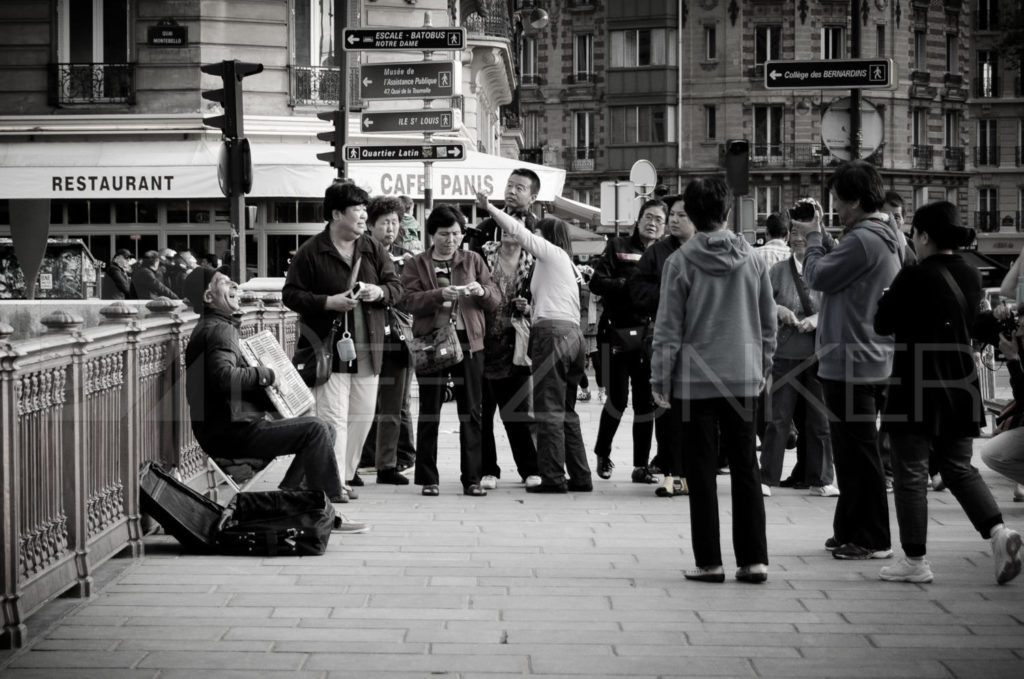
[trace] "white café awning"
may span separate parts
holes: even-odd
[[[200,140],[194,141],[156,141],[48,142],[0,144],[0,199],[93,199],[222,198],[216,173],[221,142]],[[320,198],[336,175],[336,170],[315,156],[329,148],[324,144],[251,142],[254,181],[250,197]],[[465,160],[434,163],[431,177],[434,201],[474,199],[472,187],[483,188],[499,199],[512,169],[526,166],[539,174],[542,184],[539,201],[551,201],[562,192],[566,171],[467,150]],[[373,195],[409,195],[422,200],[425,183],[423,163],[349,163],[346,174]]]

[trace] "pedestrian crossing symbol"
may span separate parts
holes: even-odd
[[[871,67],[869,78],[870,82],[888,83],[887,68],[885,64],[876,64]]]

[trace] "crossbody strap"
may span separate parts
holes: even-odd
[[[969,314],[969,307],[965,297],[961,289],[949,271],[945,266],[940,266],[939,271],[946,283],[953,293],[962,311],[961,320],[963,327],[965,340],[970,341],[970,332],[967,326],[967,318]]]
[[[790,268],[805,316],[809,317],[814,314],[811,300],[802,276],[797,269],[795,257],[791,256],[789,260]]]

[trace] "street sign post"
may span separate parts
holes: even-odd
[[[360,116],[360,128],[363,133],[416,132],[437,132],[454,130],[454,109],[424,109],[426,110],[362,112]]]
[[[767,61],[764,66],[764,85],[768,89],[884,89],[896,86],[894,66],[892,59],[874,58],[868,59],[785,61]]]
[[[432,61],[430,62],[405,62],[366,64],[360,65],[360,98],[365,100],[382,99],[423,99],[452,97],[454,93],[454,61]]]
[[[384,27],[357,29],[345,29],[343,37],[343,49],[347,51],[370,50],[463,50],[466,43],[466,28],[435,28],[429,27],[410,29],[397,29]]]
[[[443,144],[397,145],[372,146],[364,145],[345,145],[344,150],[345,161],[354,162],[384,162],[407,161],[457,161],[465,158],[465,149],[463,144],[459,143]]]

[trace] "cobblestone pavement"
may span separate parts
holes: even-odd
[[[100,679],[188,679],[222,677],[396,678],[609,677],[1024,677],[1024,577],[1002,588],[995,584],[988,542],[976,535],[949,492],[930,493],[930,554],[936,581],[928,585],[884,583],[876,578],[881,562],[841,562],[824,550],[835,500],[782,488],[766,499],[771,566],[768,584],[703,584],[683,581],[681,570],[692,565],[687,498],[657,499],[651,486],[630,483],[629,423],[619,430],[614,455],[618,465],[611,481],[596,480],[593,494],[526,495],[504,453],[505,479],[485,498],[464,497],[458,482],[454,406],[447,405],[441,434],[442,481],[440,498],[421,498],[417,486],[376,486],[371,473],[359,499],[346,506],[350,518],[373,525],[367,534],[333,537],[327,555],[307,558],[252,558],[184,555],[172,538],[148,536],[142,560],[116,559],[102,568],[96,594],[91,600],[59,599],[28,620],[30,643],[24,650],[0,652],[0,674],[6,679],[89,677]],[[983,469],[1009,524],[1024,528],[1024,505],[1011,503],[1011,483]],[[720,477],[726,571],[731,577],[728,476]],[[601,404],[596,401],[579,404],[588,447],[594,441]],[[270,488],[284,467],[277,465],[264,478]]]

